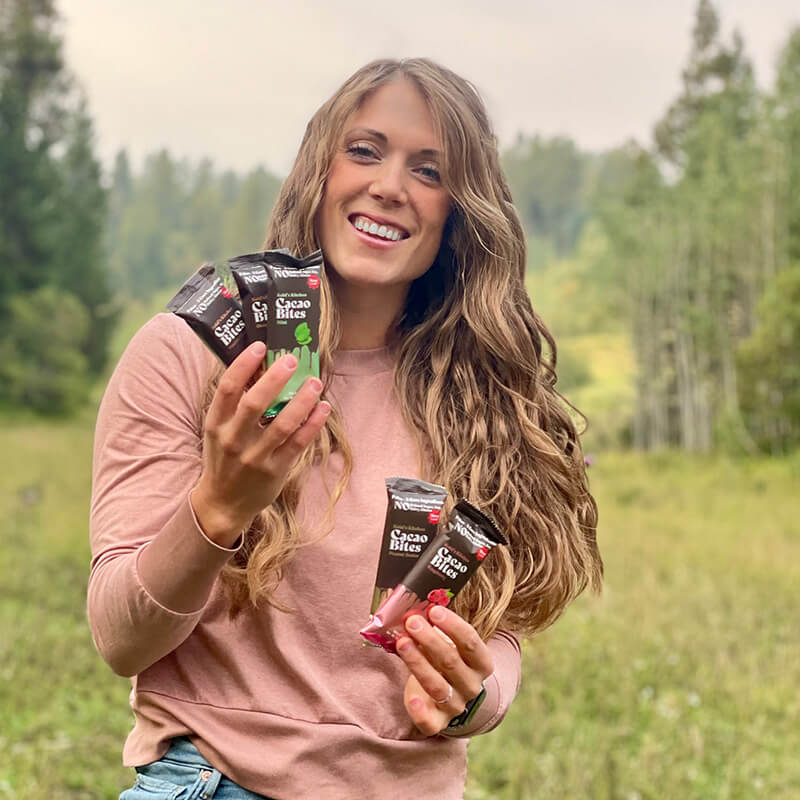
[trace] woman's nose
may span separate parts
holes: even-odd
[[[401,161],[396,159],[386,158],[378,167],[374,179],[369,188],[370,194],[376,199],[387,204],[400,205],[407,201],[406,176],[405,166]]]

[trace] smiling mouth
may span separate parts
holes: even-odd
[[[358,231],[377,239],[387,241],[399,241],[409,237],[408,232],[399,227],[378,222],[366,216],[357,214],[349,217],[349,221]]]

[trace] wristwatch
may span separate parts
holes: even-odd
[[[481,690],[477,696],[467,702],[465,709],[462,713],[451,719],[447,727],[448,730],[461,727],[467,724],[474,716],[476,712],[486,697],[486,691],[485,684],[482,683]]]

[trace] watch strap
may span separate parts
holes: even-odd
[[[486,686],[482,684],[481,690],[477,696],[467,702],[465,709],[462,713],[452,718],[448,724],[447,730],[462,727],[469,723],[484,700],[486,696]]]

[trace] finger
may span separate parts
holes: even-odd
[[[263,342],[255,342],[245,349],[231,364],[225,371],[216,390],[207,415],[207,425],[217,424],[233,416],[248,382],[263,363],[263,358],[267,348]]]
[[[413,640],[407,637],[401,637],[397,645],[397,652],[424,691],[435,704],[438,709],[449,713],[451,717],[463,711],[465,704],[460,695],[447,681],[443,675],[432,665],[426,656]]]
[[[257,442],[254,446],[257,457],[263,457],[276,450],[289,441],[309,419],[318,404],[320,393],[324,385],[318,378],[313,377],[306,380],[294,396],[269,424],[267,428],[262,432]]]
[[[319,434],[331,411],[331,405],[326,401],[320,401],[304,423],[289,440],[274,451],[274,457],[283,471],[287,471],[296,459],[310,444]]]
[[[430,698],[416,695],[412,695],[405,703],[407,711],[416,728],[422,733],[427,736],[433,736],[439,733],[446,726],[447,722],[443,717],[442,713],[437,710]]]
[[[457,692],[467,698],[475,697],[480,692],[484,676],[465,662],[458,649],[448,642],[420,615],[415,615],[406,620],[406,628],[416,643],[424,652],[427,659],[432,665]]]
[[[290,353],[273,363],[251,388],[241,396],[234,416],[232,420],[230,435],[235,438],[241,436],[250,437],[254,429],[262,418],[264,411],[273,403],[298,367],[297,359]]]
[[[442,606],[435,605],[428,608],[428,619],[452,640],[459,652],[463,660],[467,665],[481,674],[484,679],[494,672],[494,664],[491,652],[475,630],[468,622],[452,611]]]

